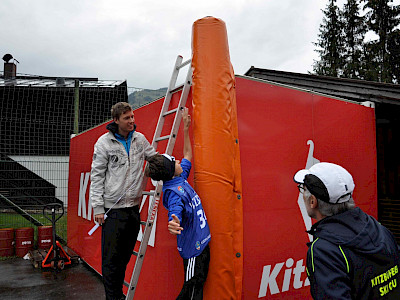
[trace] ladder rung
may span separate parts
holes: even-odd
[[[134,250],[132,254],[138,257],[139,258],[143,258],[144,254],[141,254],[139,257],[139,252],[135,251]]]
[[[178,111],[178,108],[174,108],[176,109],[173,109],[164,113],[163,116],[166,116],[170,114],[174,113]]]
[[[181,89],[184,87],[184,84],[181,84],[179,85],[174,88],[170,90],[171,95],[172,94]]]
[[[164,140],[169,139],[171,135],[167,135],[167,136],[160,137],[156,139],[156,143],[157,142]]]
[[[153,224],[153,222],[140,221],[140,224],[144,226],[149,226],[150,228]]]
[[[188,60],[184,62],[178,67],[176,68],[179,69],[185,66],[191,62],[191,59]]]
[[[129,288],[129,283],[124,280],[123,285]]]
[[[142,194],[147,195],[153,196],[155,193],[155,191],[143,191]]]

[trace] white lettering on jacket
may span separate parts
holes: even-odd
[[[191,202],[188,204],[194,209],[201,204],[201,202],[199,196],[196,194],[193,198],[192,196]]]

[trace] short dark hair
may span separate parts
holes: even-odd
[[[157,181],[161,180],[166,181],[172,179],[171,175],[165,165],[164,161],[165,159],[163,155],[157,154],[148,159],[148,162],[145,169],[145,175]]]
[[[113,119],[117,119],[118,120],[121,115],[128,111],[131,111],[132,109],[131,105],[129,103],[125,102],[119,102],[115,104],[114,104],[111,109],[111,115]]]

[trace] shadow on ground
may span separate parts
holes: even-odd
[[[69,266],[60,271],[50,269],[48,270],[35,269],[30,261],[19,258],[6,259],[0,262],[0,300],[28,299],[33,300],[62,300],[66,299],[71,300],[105,299],[104,289],[100,275],[94,272],[92,269],[82,262],[73,266]]]

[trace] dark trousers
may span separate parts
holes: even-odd
[[[207,277],[208,273],[210,258],[210,249],[208,245],[207,245],[200,255],[196,257],[188,259],[183,259],[184,264],[185,280],[181,291],[176,300],[203,300],[203,287]]]
[[[140,226],[139,206],[117,209],[112,209],[107,215],[105,222],[102,226],[102,269],[103,281],[107,300],[125,299],[122,289],[127,265],[133,252]]]

